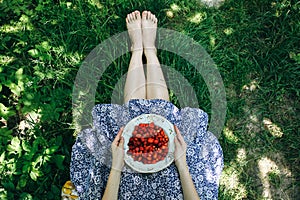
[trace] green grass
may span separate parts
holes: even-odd
[[[225,167],[221,178],[219,199],[268,199],[295,199],[299,198],[300,160],[299,150],[300,136],[299,124],[300,70],[300,4],[295,1],[280,0],[274,1],[256,1],[228,0],[219,8],[207,8],[196,1],[159,1],[154,3],[150,1],[100,1],[94,0],[82,1],[45,1],[1,0],[0,5],[0,109],[0,174],[1,178],[0,199],[59,199],[61,186],[69,179],[69,168],[71,147],[75,140],[72,118],[72,91],[76,74],[82,62],[89,52],[104,40],[115,34],[126,30],[124,19],[128,13],[136,9],[141,11],[147,9],[155,13],[159,20],[159,26],[178,31],[192,38],[204,47],[216,63],[223,79],[227,97],[227,116],[223,133],[219,140],[223,148]],[[193,66],[178,56],[165,51],[159,51],[160,62],[175,69],[187,79],[193,87],[202,108],[209,113],[211,104],[208,90],[201,76],[196,73]],[[97,103],[109,103],[116,82],[127,71],[130,55],[126,54],[110,65],[99,83],[96,98]],[[172,101],[179,106],[177,97],[172,95]]]

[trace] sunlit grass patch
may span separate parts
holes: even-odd
[[[226,28],[226,30],[225,28],[223,32],[227,35],[231,35],[234,31],[233,28]]]
[[[201,2],[210,7],[218,7],[226,0],[200,0]]]
[[[88,2],[92,5],[96,6],[99,10],[103,8],[104,7],[102,3],[98,0],[88,0]]]
[[[264,117],[263,122],[265,129],[269,131],[272,136],[279,138],[283,136],[283,133],[280,127],[272,122],[270,119],[266,118],[265,119]]]
[[[249,84],[243,86],[242,89],[247,91],[248,90],[251,92],[257,89],[259,86],[256,80],[251,81]]]
[[[33,26],[31,22],[30,21],[29,17],[25,15],[22,15],[19,20],[18,22],[14,22],[10,24],[5,24],[0,27],[0,32],[7,33],[16,33],[22,31],[28,30],[29,31],[33,30]]]
[[[223,191],[222,191],[224,194],[232,199],[240,199],[247,198],[247,190],[245,186],[241,182],[239,177],[241,172],[237,168],[237,166],[234,166],[234,163],[231,163],[231,166],[225,167],[222,174],[220,182],[221,187],[223,187]]]
[[[237,154],[236,156],[236,160],[239,164],[240,165],[245,165],[247,161],[247,153],[245,148],[238,148],[236,154]]]
[[[262,182],[263,186],[263,191],[262,196],[265,198],[272,199],[272,196],[270,187],[269,176],[267,175],[272,174],[277,174],[277,176],[280,172],[277,165],[274,162],[267,158],[262,158],[262,159],[258,161],[259,172],[260,172],[259,176]]]
[[[196,13],[192,16],[188,18],[188,22],[189,21],[193,23],[198,24],[205,20],[207,17],[207,16],[206,12],[198,12]]]
[[[288,167],[284,163],[284,161],[281,154],[276,153],[272,153],[271,158],[267,157],[263,157],[260,159],[258,161],[259,176],[263,186],[262,195],[262,197],[272,199],[288,199],[289,197],[293,197],[293,193],[295,192],[295,180],[294,176]]]
[[[6,66],[15,60],[15,58],[11,56],[1,55],[0,56],[0,62],[1,66],[0,69],[0,73],[3,69],[2,66]]]
[[[177,12],[181,10],[180,6],[176,5],[178,4],[172,3],[174,4],[171,4],[170,8],[175,12]]]
[[[239,140],[238,137],[234,135],[233,131],[231,130],[227,127],[225,127],[223,131],[223,135],[225,136],[227,140],[233,143],[238,143]]]

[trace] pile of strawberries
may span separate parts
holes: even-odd
[[[135,127],[131,137],[128,142],[129,150],[126,152],[136,161],[141,162],[145,164],[154,164],[164,159],[168,153],[168,143],[169,139],[162,128],[157,126],[152,122],[148,124],[140,124]]]

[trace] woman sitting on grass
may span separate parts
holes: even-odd
[[[221,147],[213,134],[207,131],[208,118],[206,113],[199,109],[193,108],[188,108],[179,109],[169,102],[169,94],[156,52],[155,44],[157,24],[157,18],[148,11],[144,11],[141,16],[138,10],[127,15],[126,22],[132,45],[132,54],[124,90],[124,105],[105,104],[97,105],[92,110],[94,128],[83,130],[78,136],[72,150],[71,171],[71,179],[81,199],[168,199],[217,199],[219,178],[223,165],[223,157]],[[168,167],[156,173],[146,174],[137,173],[124,164],[124,140],[121,135],[125,125],[132,119],[142,114],[150,113],[160,115],[166,118],[174,125],[176,133],[175,140],[175,162]],[[145,77],[142,59],[143,52],[147,60],[147,80]],[[111,155],[110,149],[112,153],[112,159],[110,160]]]

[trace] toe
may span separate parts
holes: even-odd
[[[141,18],[141,16],[139,11],[136,11],[136,17],[139,21]]]
[[[154,15],[152,21],[155,25],[156,21],[156,17]]]
[[[145,20],[147,19],[147,11],[143,11],[142,14],[142,19]]]
[[[151,20],[152,20],[154,24],[155,22],[155,15],[153,13],[151,16]]]
[[[134,14],[132,12],[130,15],[130,21],[133,22],[134,18]]]
[[[132,23],[134,19],[134,16],[131,12],[129,15],[130,22]]]
[[[136,21],[138,18],[139,12],[137,11],[135,11],[134,15]]]
[[[156,23],[157,23],[157,19],[155,15],[153,15],[153,22]]]
[[[135,12],[131,14],[133,22],[134,21],[136,20],[136,15]]]
[[[130,23],[130,16],[131,15],[127,14],[126,21],[128,23]]]
[[[148,11],[145,11],[145,18],[147,21],[148,17]]]
[[[149,10],[147,13],[147,19],[150,20],[151,20],[151,12]]]
[[[133,22],[135,19],[136,21],[136,13],[134,12],[131,14]]]

